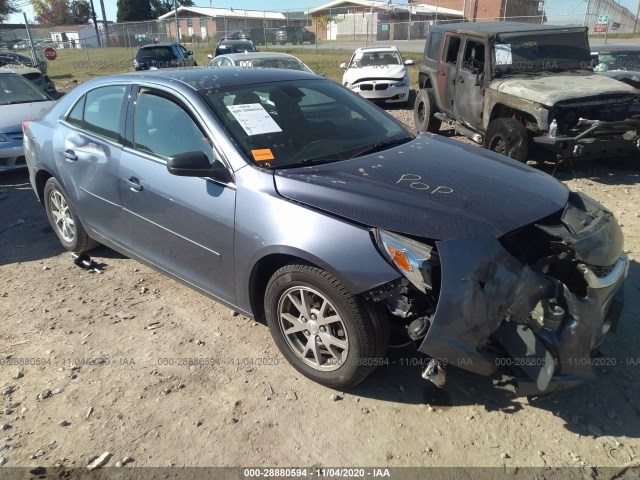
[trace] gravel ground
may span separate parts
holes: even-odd
[[[610,337],[602,351],[612,364],[601,370],[597,382],[539,399],[513,398],[491,388],[487,379],[450,368],[447,388],[438,391],[420,378],[420,368],[411,350],[391,349],[391,364],[376,371],[366,383],[348,392],[333,392],[306,379],[288,366],[273,344],[266,326],[241,316],[158,273],[103,246],[92,252],[92,258],[104,269],[102,275],[75,267],[69,253],[62,250],[29,186],[26,172],[0,175],[0,401],[0,465],[73,469],[106,452],[105,466],[125,463],[124,468],[147,466],[414,466],[499,467],[498,472],[516,473],[516,467],[544,468],[546,478],[552,478],[553,468],[580,467],[578,478],[610,478],[640,457],[640,352],[640,268],[639,171],[617,170],[594,162],[547,169],[572,189],[586,192],[613,210],[622,223],[632,264],[626,287],[627,304],[618,333]],[[412,126],[411,109],[389,109],[389,113]]]

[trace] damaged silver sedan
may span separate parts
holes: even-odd
[[[313,380],[333,388],[347,388],[364,380],[385,359],[391,324],[398,325],[427,361],[423,377],[442,387],[449,364],[495,378],[496,385],[521,394],[535,394],[572,386],[594,377],[591,360],[608,334],[615,330],[622,308],[622,285],[628,269],[621,230],[611,212],[583,194],[573,193],[552,177],[496,153],[429,135],[415,135],[381,110],[336,83],[301,71],[227,68],[126,74],[87,82],[62,98],[44,118],[25,125],[25,147],[31,182],[63,247],[79,253],[103,244],[150,265],[247,316],[265,320],[278,347],[294,368]]]

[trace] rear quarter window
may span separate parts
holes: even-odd
[[[438,60],[440,55],[442,42],[445,34],[438,32],[433,32],[429,37],[426,48],[425,57],[429,59]]]

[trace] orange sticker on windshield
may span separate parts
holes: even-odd
[[[254,158],[254,160],[259,161],[263,161],[274,160],[273,152],[269,149],[259,149],[257,150],[252,150],[251,152]]]

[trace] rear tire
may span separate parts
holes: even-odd
[[[526,163],[529,152],[529,135],[527,130],[522,123],[517,120],[510,118],[497,118],[490,123],[487,129],[484,139],[484,147],[490,150],[507,156],[522,163]]]
[[[44,190],[44,204],[48,219],[51,226],[63,247],[67,250],[81,253],[97,247],[99,243],[90,237],[81,223],[66,194],[57,180],[52,177],[46,182]]]
[[[383,363],[389,340],[389,323],[379,305],[368,303],[358,296],[351,294],[341,282],[327,272],[309,265],[292,264],[281,268],[271,277],[265,292],[265,314],[270,331],[277,346],[293,367],[307,377],[327,387],[339,389],[351,387],[361,382],[379,365]]]
[[[414,108],[414,123],[417,130],[423,132],[438,133],[441,127],[442,122],[434,116],[437,111],[437,106],[433,89],[429,88],[423,88],[417,92]]]

